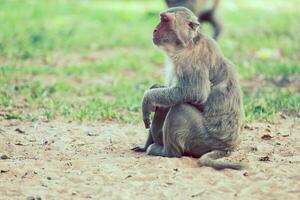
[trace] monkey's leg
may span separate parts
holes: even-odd
[[[183,154],[182,150],[180,149],[179,145],[178,145],[173,141],[170,142],[174,142],[174,144],[168,143],[164,146],[161,145],[156,143],[151,144],[147,149],[147,154],[150,155],[156,156],[169,157],[181,157]]]
[[[210,24],[212,25],[214,29],[214,33],[213,38],[216,39],[218,38],[221,32],[222,27],[220,22],[215,18],[217,17],[212,16],[211,21],[210,19]]]
[[[147,154],[149,155],[160,156],[164,157],[168,157],[164,151],[164,147],[162,145],[154,143],[155,144],[151,144],[147,149]]]
[[[148,137],[145,145],[143,146],[145,147],[135,147],[130,150],[132,150],[136,152],[146,152],[147,148],[152,144],[155,143],[163,145],[162,132],[162,128],[167,114],[169,110],[169,108],[157,108],[152,121],[151,126],[148,133]]]
[[[214,31],[213,37],[216,41],[221,32],[222,26],[220,22],[216,17],[214,13],[215,12],[208,11],[203,13],[198,17],[199,22],[201,23],[206,22],[208,23],[213,27]]]
[[[181,157],[183,154],[185,141],[189,133],[189,128],[190,124],[188,121],[190,117],[190,113],[188,108],[193,106],[186,104],[181,104],[172,107],[168,113],[165,120],[163,127],[163,145],[156,143],[149,146],[147,150],[147,154],[150,155],[168,157]],[[200,112],[196,111],[198,113]]]

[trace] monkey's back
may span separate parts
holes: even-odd
[[[241,127],[243,122],[244,114],[242,102],[242,94],[238,83],[237,78],[234,67],[230,62],[224,59],[223,69],[219,69],[224,72],[224,80],[217,84],[211,86],[211,92],[204,106],[204,110],[205,122],[207,128],[210,134],[214,137],[220,139],[225,143],[226,143],[230,146],[234,146],[237,140],[240,133]]]

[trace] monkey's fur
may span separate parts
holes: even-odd
[[[243,116],[244,116],[243,110],[241,93],[233,64],[226,59],[217,45],[215,41],[207,37],[200,32],[198,28],[199,24],[195,15],[188,9],[181,7],[175,7],[161,13],[161,21],[156,28],[153,35],[153,42],[164,50],[173,64],[173,70],[170,83],[167,87],[155,87],[145,92],[142,104],[143,117],[146,128],[150,127],[150,112],[155,112],[146,146],[142,148],[138,147],[132,149],[135,151],[147,151],[148,155],[171,157],[179,157],[186,155],[200,158],[198,162],[199,166],[208,166],[218,169],[230,168],[235,169],[241,169],[242,165],[237,163],[229,163],[221,162],[216,159],[229,155],[238,143],[238,138],[240,134]]]
[[[219,4],[219,0],[166,0],[166,3],[169,8],[174,7],[180,6],[185,7],[189,9],[198,17],[198,21],[201,23],[205,23],[206,22],[210,24],[213,28],[214,29],[213,38],[217,40],[222,30],[222,26],[220,21],[216,16],[216,8],[217,10]]]

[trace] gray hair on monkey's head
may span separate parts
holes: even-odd
[[[174,7],[170,8],[163,13],[172,13],[181,15],[181,17],[183,17],[190,21],[197,23],[199,23],[197,18],[195,14],[190,10],[188,8],[182,7]]]

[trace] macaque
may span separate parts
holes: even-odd
[[[189,9],[198,17],[198,21],[201,23],[208,23],[212,26],[214,31],[213,36],[213,38],[217,40],[221,32],[222,26],[220,22],[216,16],[216,8],[217,10],[219,4],[219,0],[166,0],[166,3],[169,8],[174,7],[180,6],[185,7]]]
[[[214,40],[206,36],[198,29],[199,23],[196,16],[189,9],[182,7],[175,7],[167,10],[160,14],[160,22],[155,29],[153,33],[153,43],[164,50],[171,63],[172,70],[170,70],[168,85],[164,87],[155,86],[145,92],[142,103],[143,120],[146,128],[150,128],[148,138],[144,147],[136,147],[131,150],[138,152],[142,152],[146,151],[148,155],[168,157],[173,157],[190,156],[199,158],[198,162],[199,166],[207,166],[212,167],[218,170],[227,168],[236,169],[240,169],[244,166],[240,163],[221,162],[217,159],[227,156],[234,150],[238,143],[244,116],[242,101],[242,97],[234,66],[229,60],[225,58],[222,52]],[[150,112],[155,112],[152,123],[150,123]]]

